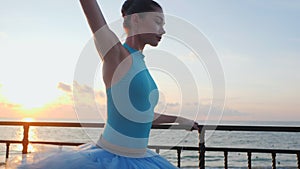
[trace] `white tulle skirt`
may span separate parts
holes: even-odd
[[[86,144],[82,145],[73,150],[68,151],[64,151],[53,153],[38,153],[32,154],[28,156],[28,160],[13,160],[9,162],[6,168],[29,169],[178,169],[176,167],[160,155],[149,149],[147,151],[147,156],[140,158],[136,158],[126,157],[114,154],[107,151],[91,143]]]

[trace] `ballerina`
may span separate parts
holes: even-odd
[[[180,117],[155,113],[154,108],[157,104],[159,95],[157,87],[146,66],[144,60],[143,50],[146,45],[157,46],[163,35],[166,33],[164,29],[164,16],[162,8],[157,2],[150,0],[129,0],[125,1],[122,7],[122,15],[124,19],[123,26],[127,35],[126,41],[122,44],[114,33],[108,27],[96,0],[80,0],[81,5],[85,14],[94,37],[96,48],[103,62],[103,80],[106,86],[107,104],[107,120],[105,124],[104,130],[96,144],[89,143],[79,146],[75,151],[64,152],[53,155],[43,160],[30,164],[24,164],[18,167],[23,169],[27,168],[68,169],[128,169],[170,169],[177,168],[163,157],[151,150],[147,148],[149,135],[152,124],[171,123],[179,122],[179,124],[188,125],[190,130],[194,129],[198,130],[198,125],[195,121]]]

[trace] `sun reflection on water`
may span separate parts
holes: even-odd
[[[28,135],[28,140],[31,141],[38,140],[38,132],[36,127],[32,126],[29,128]],[[23,140],[24,131],[23,127],[20,127],[17,132],[18,141],[19,140]],[[28,152],[34,152],[38,151],[35,145],[34,147],[33,144],[28,144]],[[32,122],[36,121],[32,118],[25,118],[21,120],[24,122]],[[22,144],[18,144],[15,149],[17,151],[22,151],[23,147],[23,145]]]
[[[36,152],[37,150],[32,144],[28,144],[28,147],[27,151],[30,152]],[[17,151],[22,151],[23,147],[23,145],[22,144],[18,144],[16,150]]]

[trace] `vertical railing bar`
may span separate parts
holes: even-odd
[[[228,151],[224,151],[224,168],[227,169],[228,169]]]
[[[22,146],[23,144],[22,154],[27,154],[28,150],[28,146],[29,142],[28,138],[29,132],[29,124],[27,123],[26,122],[23,126],[23,135]]]
[[[199,168],[201,169],[205,169],[205,130],[204,128],[200,128],[198,131],[199,139],[199,146],[198,144],[199,152]]]
[[[300,152],[298,152],[297,155],[297,168],[300,169]]]
[[[272,154],[272,169],[276,169],[276,153],[274,151]]]
[[[156,153],[159,154],[160,150],[157,146],[155,149],[156,149]]]
[[[8,141],[6,144],[6,159],[10,158],[9,157],[9,153],[10,143]]]
[[[252,167],[252,163],[251,165],[252,161],[251,163],[252,159],[251,161],[251,154],[252,156],[251,151],[249,151],[247,152],[248,162],[248,169],[251,169]]]
[[[181,163],[181,149],[179,148],[177,148],[177,165],[180,169]]]

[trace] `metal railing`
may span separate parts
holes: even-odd
[[[224,168],[227,169],[228,167],[228,152],[242,152],[247,153],[248,161],[248,169],[252,169],[251,162],[252,162],[251,157],[252,153],[267,153],[271,154],[272,158],[272,168],[276,169],[276,155],[280,153],[281,154],[295,154],[297,157],[297,168],[300,169],[300,150],[276,149],[268,149],[246,148],[215,147],[205,147],[205,135],[206,131],[212,130],[227,131],[251,131],[274,132],[300,132],[300,127],[264,126],[239,126],[221,125],[217,126],[213,125],[199,125],[200,130],[198,132],[199,140],[198,147],[178,146],[172,146],[149,145],[148,147],[151,149],[155,149],[158,154],[161,149],[169,149],[177,151],[177,166],[180,167],[181,165],[181,153],[183,150],[190,151],[198,151],[199,155],[199,169],[205,169],[205,152],[209,151],[218,152],[224,152]],[[105,123],[82,123],[60,122],[26,122],[4,121],[0,122],[0,126],[23,126],[23,140],[0,140],[0,143],[6,144],[6,158],[10,157],[9,156],[9,149],[11,144],[23,144],[22,154],[28,154],[28,144],[43,144],[65,146],[78,146],[84,143],[59,142],[39,141],[30,141],[28,135],[30,126],[34,126],[61,127],[78,127],[103,128]],[[186,126],[172,125],[153,125],[152,128],[155,129],[165,129],[184,130]]]

